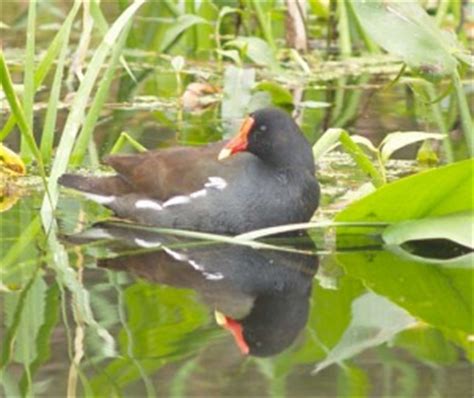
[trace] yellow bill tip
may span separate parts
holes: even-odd
[[[232,153],[231,149],[225,148],[224,148],[219,152],[218,159],[219,160],[223,160],[229,157]]]
[[[222,326],[226,324],[226,320],[224,314],[216,310],[215,312],[214,310],[214,314],[216,322],[219,326]]]

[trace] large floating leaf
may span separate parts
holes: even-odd
[[[419,3],[415,1],[385,1],[359,0],[352,3],[355,11],[363,27],[375,41],[386,50],[403,58],[409,66],[431,75],[447,75],[453,73],[457,65],[457,61],[453,54],[459,51],[459,47],[454,38],[439,29],[432,18],[427,14]]]
[[[469,211],[473,210],[472,193],[474,159],[470,159],[436,169],[424,172],[398,180],[382,187],[375,192],[352,204],[336,216],[336,221],[374,221],[393,222],[447,215],[453,213]]]
[[[459,359],[460,353],[450,341],[437,329],[425,326],[406,330],[396,336],[394,340],[394,344],[399,347],[402,347],[409,351],[414,357],[424,362],[429,362],[432,364],[452,364]]]
[[[403,222],[394,225],[387,228],[383,233],[383,239],[388,244],[399,245],[406,242],[411,241],[429,239],[447,239],[460,244],[466,247],[474,248],[473,236],[474,212],[461,212],[443,216]]]
[[[458,333],[462,333],[464,341],[474,332],[472,291],[474,279],[472,267],[445,267],[440,264],[400,255],[392,252],[371,250],[373,251],[339,253],[336,258],[349,276],[360,279],[363,284],[376,293],[385,297],[405,309],[416,318],[441,329],[449,329]]]

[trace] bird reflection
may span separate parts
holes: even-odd
[[[262,249],[256,250],[246,246],[200,242],[131,227],[127,224],[113,223],[101,223],[83,233],[67,238],[74,243],[81,243],[104,239],[108,241],[109,250],[115,253],[115,257],[98,259],[98,266],[109,269],[125,271],[152,282],[180,288],[189,288],[196,291],[204,303],[214,310],[217,323],[229,331],[243,354],[258,356],[272,356],[282,351],[292,344],[308,320],[309,304],[313,278],[318,266],[318,258],[307,247],[309,239],[305,240],[306,250],[291,252]],[[314,244],[309,248],[314,251]]]

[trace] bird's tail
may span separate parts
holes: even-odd
[[[85,176],[74,174],[64,174],[58,179],[59,184],[65,187],[73,189],[83,193],[92,199],[97,198],[99,203],[107,203],[100,200],[101,197],[106,198],[114,196],[124,195],[132,192],[132,188],[131,185],[119,176],[107,176],[103,177]]]

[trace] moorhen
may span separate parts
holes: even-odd
[[[315,250],[314,245],[309,238],[304,242],[305,253],[267,250],[256,250],[248,247],[225,244],[209,244],[198,246],[195,241],[187,241],[183,238],[161,234],[125,223],[104,222],[96,225],[80,233],[68,236],[67,241],[77,244],[86,244],[100,240],[108,249],[107,257],[97,259],[97,265],[104,268],[127,272],[154,283],[195,290],[203,302],[214,310],[218,324],[231,333],[242,354],[264,357],[274,355],[289,347],[295,340],[307,323],[313,276],[318,268],[318,256],[309,254]]]
[[[59,183],[82,192],[89,198],[111,209],[118,217],[149,225],[211,232],[236,234],[260,228],[308,221],[318,206],[319,198],[319,186],[315,176],[315,166],[311,147],[295,122],[284,111],[273,108],[265,108],[251,113],[244,121],[237,135],[232,140],[216,142],[200,148],[178,147],[132,155],[117,155],[107,157],[104,163],[111,166],[119,174],[112,176],[100,177],[65,174],[59,179]]]

